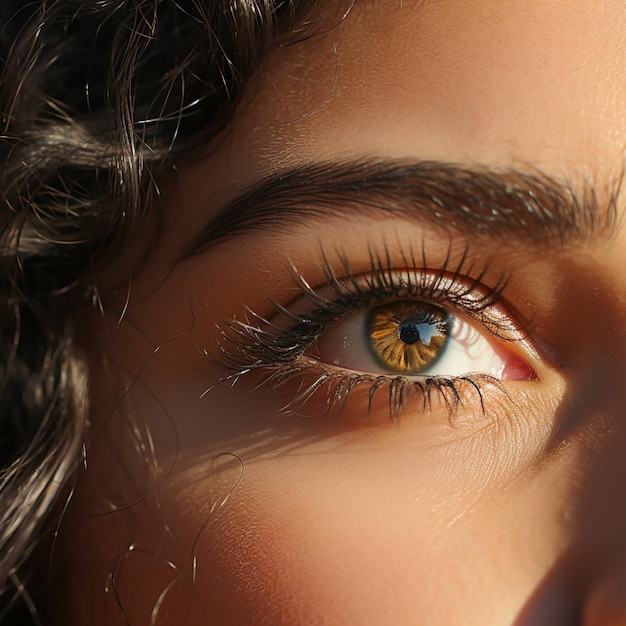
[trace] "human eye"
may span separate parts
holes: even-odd
[[[256,389],[280,389],[286,399],[283,410],[294,413],[337,409],[341,412],[352,395],[360,396],[369,412],[376,396],[388,396],[390,415],[397,416],[412,398],[421,399],[421,410],[428,410],[436,394],[452,412],[469,397],[484,411],[484,390],[508,397],[504,381],[538,381],[535,367],[537,354],[528,338],[528,324],[513,311],[504,298],[507,276],[503,274],[486,284],[486,268],[477,272],[464,254],[455,266],[447,257],[436,268],[422,255],[418,264],[413,255],[403,255],[403,262],[394,262],[387,252],[379,256],[370,253],[369,268],[355,274],[348,257],[342,256],[337,269],[323,254],[324,282],[314,287],[295,266],[291,270],[300,295],[286,304],[273,302],[274,313],[266,317],[249,308],[243,319],[232,319],[222,325],[218,357],[209,357],[210,362],[228,370],[221,380],[235,382],[243,377],[257,376]]]
[[[377,305],[355,314],[331,327],[316,343],[311,351],[322,362],[346,369],[383,375],[398,375],[410,377],[465,376],[473,373],[487,375],[502,380],[527,380],[533,378],[534,372],[530,367],[503,346],[498,346],[498,340],[465,315],[451,312],[448,308],[419,300],[397,300]]]

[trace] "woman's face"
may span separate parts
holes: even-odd
[[[145,225],[124,257],[100,279],[107,329],[98,318],[84,325],[92,364],[87,456],[53,556],[53,594],[61,596],[63,624],[212,624],[453,625],[626,624],[626,261],[623,200],[619,192],[626,139],[626,11],[622,2],[507,0],[360,2],[342,20],[336,7],[325,17],[325,33],[274,51],[251,82],[230,130],[191,163],[160,182],[154,210],[163,216],[160,228]]]

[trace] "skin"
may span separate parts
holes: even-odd
[[[249,185],[275,171],[305,163],[371,156],[541,170],[561,180],[594,182],[603,212],[622,172],[626,125],[626,9],[618,1],[402,2],[358,2],[347,17],[327,33],[272,53],[255,77],[229,131],[192,162],[161,182],[155,210],[164,219],[161,233],[144,224],[121,259],[103,270],[100,280],[105,316],[82,319],[85,346],[91,361],[88,458],[54,550],[51,591],[59,624],[126,624],[167,624],[500,625],[626,624],[626,427],[622,373],[626,364],[626,233],[619,222],[612,236],[539,251],[520,240],[449,238],[430,226],[398,218],[336,218],[241,236],[181,260],[180,253],[216,212]],[[489,267],[481,281],[489,288],[506,272],[511,276],[504,294],[517,324],[532,320],[529,342],[502,343],[473,321],[495,347],[533,367],[537,379],[504,381],[508,395],[486,387],[482,412],[475,393],[464,391],[464,406],[452,417],[436,397],[429,412],[414,397],[393,420],[381,394],[367,414],[366,393],[355,391],[342,410],[321,418],[324,390],[300,411],[285,415],[276,410],[297,393],[297,379],[270,394],[256,388],[255,376],[206,391],[227,373],[203,362],[199,349],[215,354],[216,324],[245,315],[245,305],[266,318],[277,313],[268,298],[286,306],[299,296],[289,269],[292,262],[311,284],[324,285],[320,245],[339,274],[341,253],[348,256],[354,274],[371,272],[367,249],[390,250],[392,267],[403,269],[402,250],[420,251],[424,240],[429,268],[441,268],[449,251],[455,260],[467,246],[475,268]]]

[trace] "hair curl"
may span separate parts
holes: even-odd
[[[315,0],[3,0],[0,4],[0,182],[0,586],[3,590],[0,621],[12,624],[24,607],[36,616],[24,583],[33,568],[33,552],[38,539],[55,525],[53,512],[69,492],[72,475],[81,457],[86,411],[86,365],[74,337],[72,310],[92,305],[96,295],[90,287],[91,268],[120,244],[130,227],[146,213],[154,178],[212,137],[228,123],[248,78],[271,47],[305,32]]]

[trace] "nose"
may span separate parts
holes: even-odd
[[[616,409],[613,414],[616,418],[605,433],[606,439],[597,449],[587,477],[587,493],[580,503],[578,518],[578,534],[572,551],[579,557],[587,553],[589,568],[578,568],[582,576],[584,593],[581,599],[581,622],[583,626],[626,626],[626,422],[622,411]]]
[[[579,596],[573,603],[579,607],[577,623],[583,626],[626,626],[626,422],[617,424],[617,419],[606,431],[589,464],[585,467],[586,473],[584,494],[578,503],[577,525],[569,553],[564,562],[563,575],[570,584],[570,591]]]
[[[620,398],[604,395],[607,408],[603,411],[597,410],[600,403],[596,398],[596,410],[579,402],[580,415],[589,416],[584,428],[569,438],[569,445],[563,449],[572,453],[573,469],[569,477],[576,475],[568,504],[563,510],[567,539],[567,546],[529,605],[518,626],[626,626],[626,414],[622,411],[621,390],[620,386]]]
[[[582,626],[626,626],[626,430],[623,424],[609,431],[611,443],[600,447],[593,466],[588,475],[587,493],[580,503],[578,518],[578,530],[571,549],[575,565],[566,575],[577,582],[572,586],[582,591],[577,603],[580,608],[580,622]]]
[[[623,559],[622,567],[614,569],[600,579],[589,591],[583,610],[582,626],[626,626],[626,559]]]

